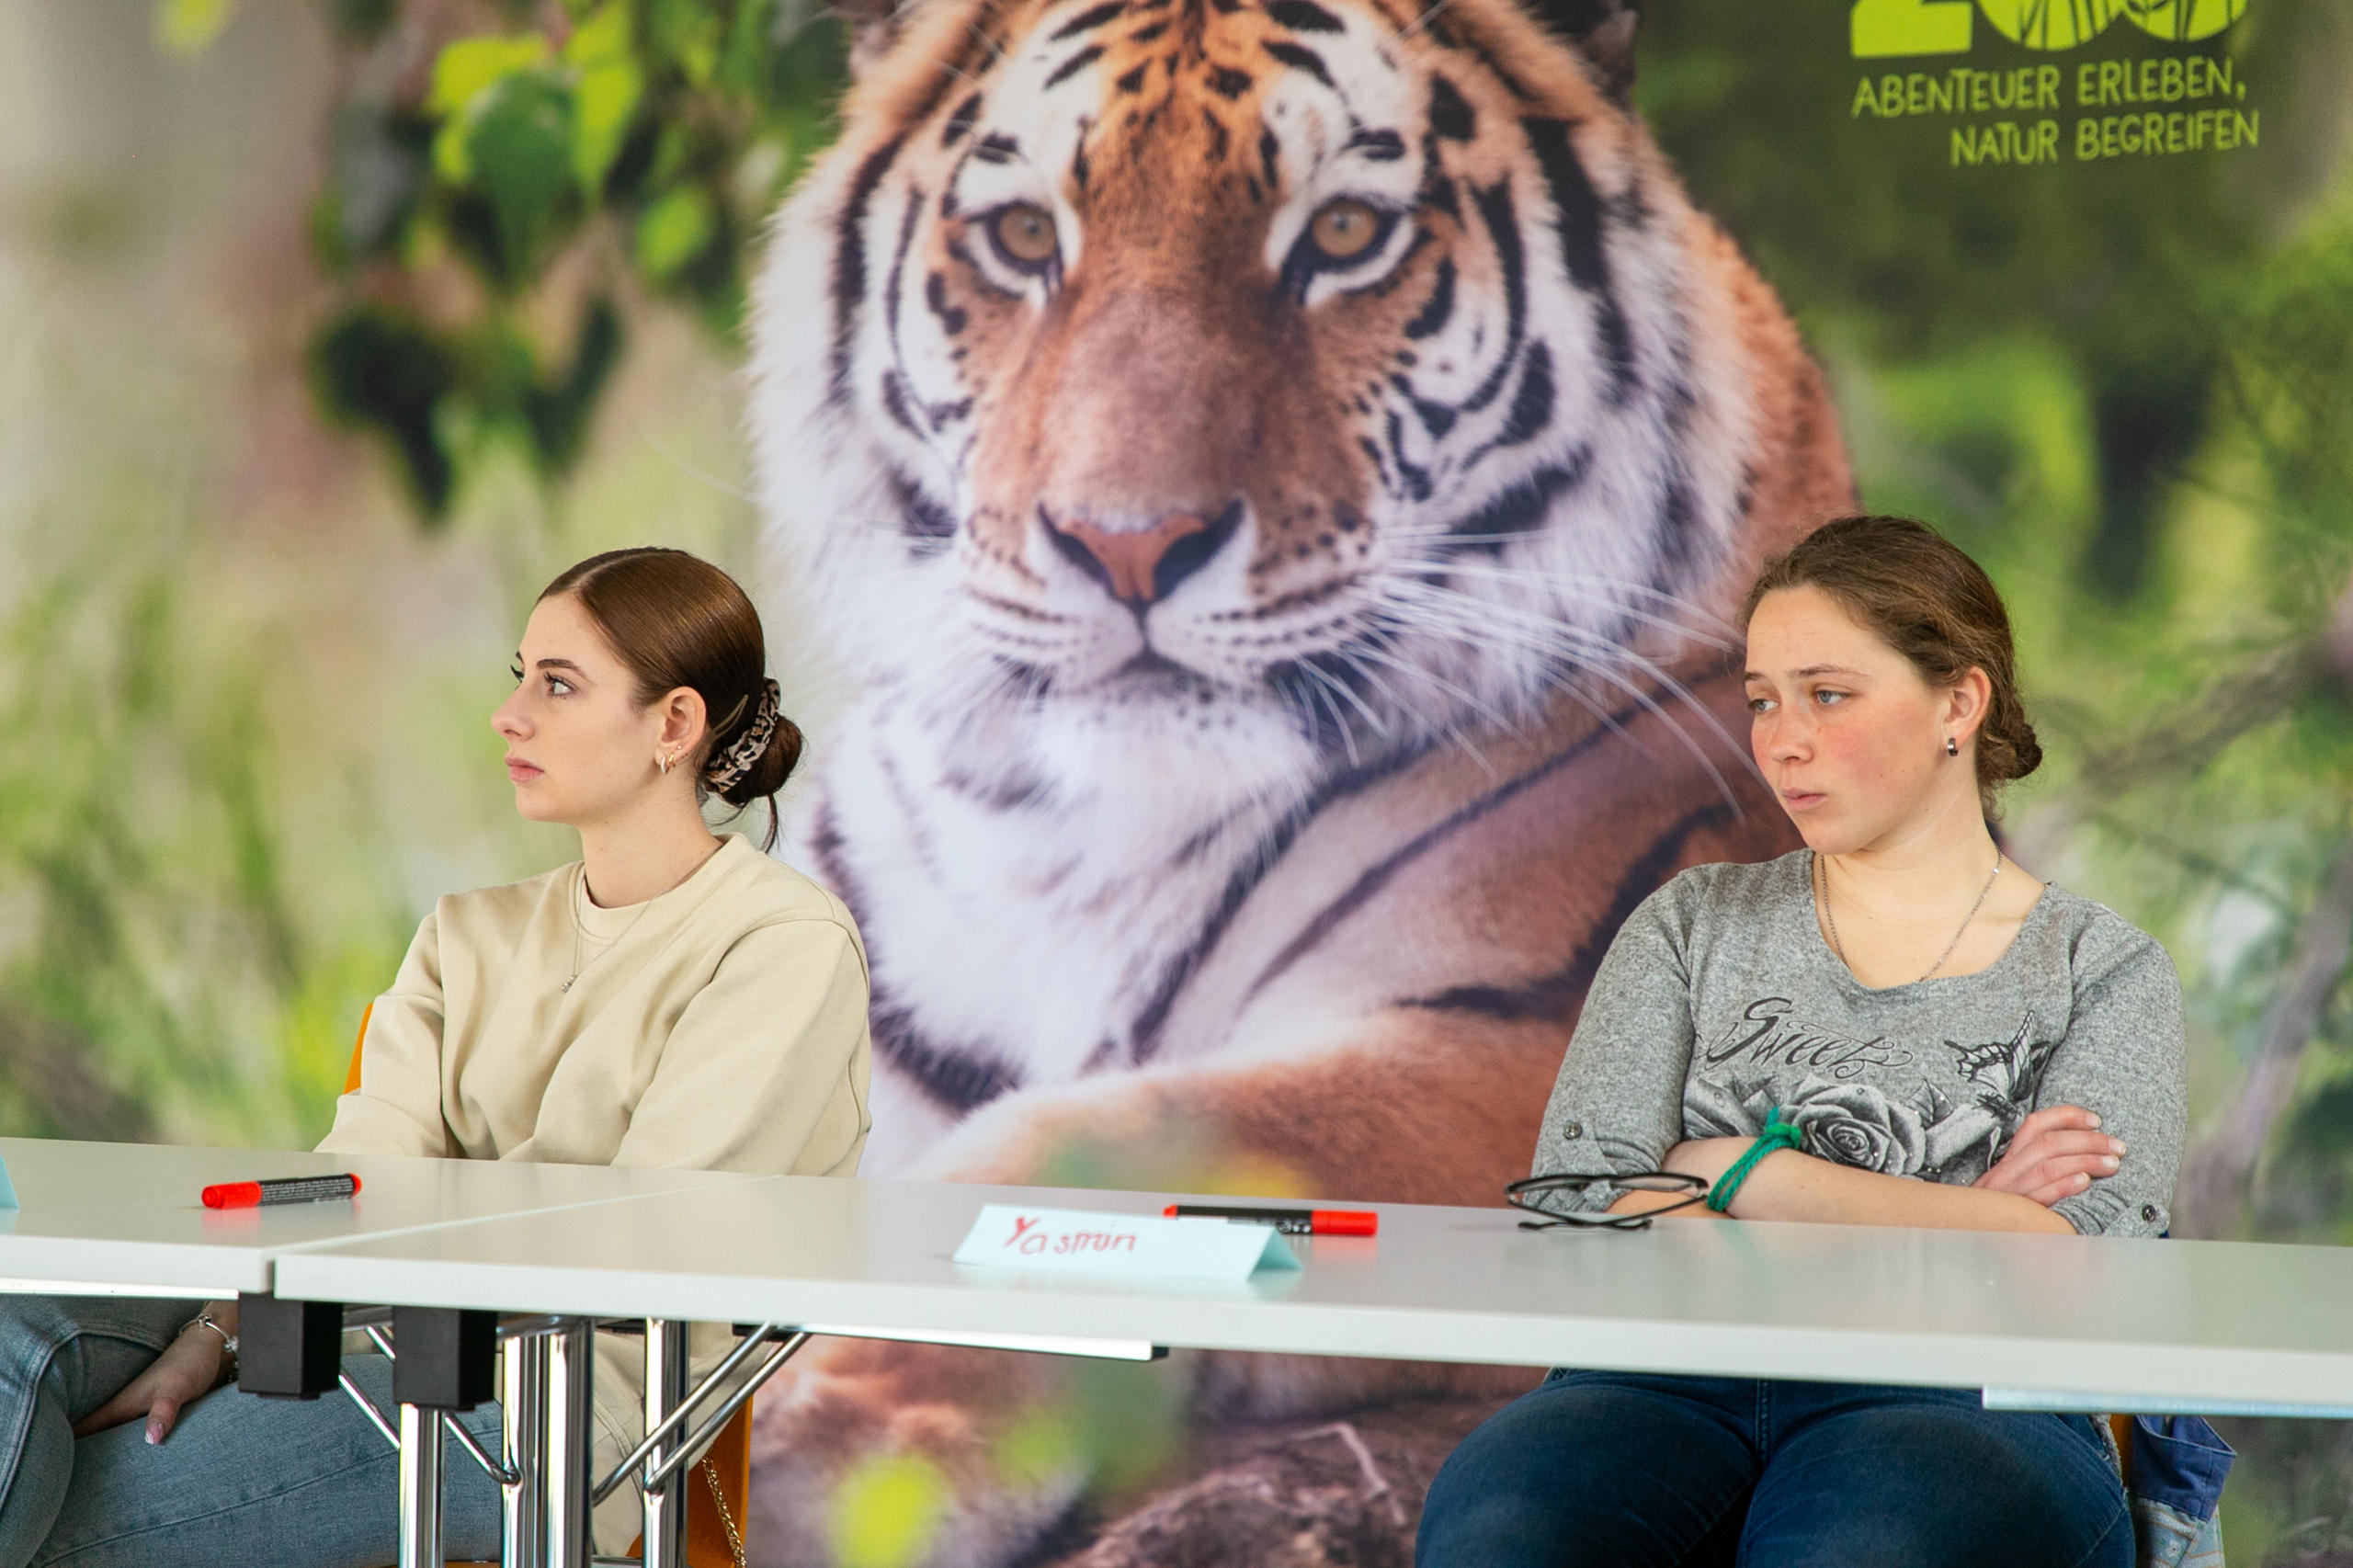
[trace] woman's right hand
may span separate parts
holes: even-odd
[[[211,1392],[221,1381],[225,1354],[222,1337],[208,1329],[192,1325],[182,1332],[151,1365],[102,1406],[74,1426],[74,1434],[77,1438],[146,1416],[145,1440],[158,1445],[169,1435],[184,1408]]]
[[[1998,1162],[1972,1185],[1978,1187],[2018,1194],[2047,1208],[2085,1190],[2093,1180],[2115,1174],[2127,1149],[2122,1142],[2098,1131],[2099,1117],[2081,1107],[2061,1106],[2034,1111],[2022,1120]]]

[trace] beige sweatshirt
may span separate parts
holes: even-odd
[[[361,1048],[359,1089],[343,1096],[320,1151],[808,1175],[853,1175],[870,1127],[868,989],[864,949],[847,906],[804,877],[733,835],[682,885],[643,904],[602,910],[588,901],[579,862],[524,882],[445,896],[423,922],[391,989],[375,1003]],[[597,1375],[600,1475],[642,1432],[642,1341],[599,1335]],[[621,1487],[596,1512],[598,1550],[621,1551],[637,1532],[635,1489]],[[731,1342],[721,1334],[697,1334],[696,1361],[704,1365]]]

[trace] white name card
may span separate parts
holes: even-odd
[[[1245,1280],[1260,1267],[1296,1268],[1301,1264],[1280,1234],[1268,1226],[1199,1221],[1095,1211],[1035,1209],[994,1204],[986,1206],[952,1258],[960,1264],[1082,1273],[1224,1280]]]

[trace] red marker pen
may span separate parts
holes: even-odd
[[[1334,1210],[1248,1208],[1170,1204],[1164,1209],[1164,1217],[1217,1219],[1231,1221],[1270,1225],[1282,1233],[1340,1236],[1371,1236],[1377,1233],[1378,1217],[1375,1211]]]
[[[331,1176],[220,1184],[204,1187],[201,1193],[202,1203],[209,1209],[228,1209],[347,1199],[357,1194],[362,1186],[358,1176],[347,1173]]]

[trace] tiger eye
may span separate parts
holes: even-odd
[[[1314,244],[1326,256],[1336,259],[1349,259],[1363,254],[1373,243],[1380,231],[1379,214],[1364,201],[1344,199],[1328,203],[1316,212],[1310,225]]]
[[[1043,208],[1029,203],[1017,203],[1001,210],[993,220],[996,242],[1007,256],[1018,264],[1038,265],[1051,260],[1057,252],[1057,238],[1052,218]]]

